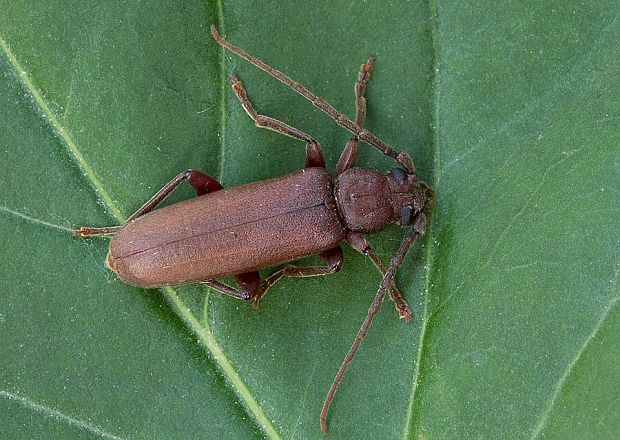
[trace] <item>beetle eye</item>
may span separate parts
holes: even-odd
[[[390,171],[389,174],[392,178],[398,181],[402,182],[406,180],[408,175],[406,171],[400,168],[395,168]]]
[[[401,208],[401,213],[400,226],[404,226],[412,224],[413,218],[413,207],[410,205],[406,205]]]

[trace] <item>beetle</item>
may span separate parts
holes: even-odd
[[[259,128],[270,129],[306,143],[306,165],[300,172],[227,189],[214,179],[198,171],[188,170],[181,173],[163,187],[121,226],[101,227],[83,227],[72,232],[74,236],[86,237],[112,235],[106,264],[126,283],[143,288],[152,288],[193,283],[201,283],[232,297],[253,301],[253,307],[257,307],[269,288],[283,277],[305,277],[331,274],[340,270],[343,264],[342,241],[368,257],[383,276],[378,290],[355,340],[343,361],[326,397],[320,417],[321,429],[326,435],[328,410],[346,370],[388,291],[402,319],[411,321],[411,310],[395,285],[395,273],[417,236],[426,233],[426,213],[435,205],[435,190],[416,176],[413,161],[405,151],[399,152],[363,128],[366,112],[365,90],[373,69],[373,57],[362,64],[355,86],[356,117],[353,121],[303,86],[227,41],[211,25],[211,32],[217,43],[290,87],[326,113],[352,134],[341,155],[334,179],[326,169],[321,144],[304,132],[273,118],[259,114],[248,98],[243,84],[235,75],[231,76],[232,87],[243,108]],[[386,265],[374,252],[364,235],[378,232],[395,222],[410,229],[390,263]],[[363,141],[394,159],[398,166],[385,175],[375,169],[355,167],[359,144]],[[158,209],[154,209],[185,180],[197,191],[198,197]],[[288,264],[261,281],[258,270],[286,263],[317,253],[326,264],[322,266],[304,267]],[[227,276],[235,276],[238,288],[217,280]]]

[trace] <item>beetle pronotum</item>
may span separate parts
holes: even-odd
[[[426,226],[425,212],[434,206],[434,190],[416,176],[412,160],[406,152],[399,152],[363,128],[366,111],[365,90],[373,68],[373,58],[362,64],[355,86],[356,110],[355,122],[298,83],[222,38],[213,25],[211,31],[217,43],[290,87],[325,112],[354,135],[347,143],[338,163],[335,180],[327,173],[321,145],[309,135],[278,120],[259,114],[251,103],[240,80],[231,75],[232,87],[242,106],[258,127],[270,129],[306,143],[305,168],[299,172],[226,190],[213,178],[194,170],[183,171],[162,188],[121,226],[96,228],[84,227],[72,232],[74,236],[113,235],[106,264],[128,284],[146,288],[193,283],[201,283],[232,297],[252,301],[256,308],[269,288],[283,277],[304,277],[325,275],[339,271],[344,263],[340,244],[345,241],[356,250],[369,257],[383,277],[367,315],[327,394],[320,417],[322,432],[327,433],[326,417],[337,388],[388,291],[402,319],[411,320],[411,311],[394,282],[395,273],[418,235],[424,234]],[[374,252],[362,234],[380,232],[392,221],[411,228],[388,267]],[[399,166],[385,175],[373,169],[354,167],[361,140],[395,160]],[[183,181],[188,181],[197,191],[198,197],[156,210],[157,206]],[[326,266],[304,267],[287,265],[261,281],[258,270],[317,254],[326,262]],[[239,288],[222,283],[216,279],[234,275]]]

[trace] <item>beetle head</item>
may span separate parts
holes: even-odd
[[[434,197],[435,191],[425,182],[419,179],[415,174],[407,172],[400,168],[395,168],[388,173],[387,178],[390,190],[390,195],[392,207],[394,214],[394,220],[402,226],[407,226],[412,225],[418,213],[422,212],[431,208],[435,203]]]

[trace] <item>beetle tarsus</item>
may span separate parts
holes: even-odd
[[[74,237],[93,237],[98,236],[113,235],[117,233],[123,226],[111,226],[109,227],[81,227],[80,229],[71,231],[71,235]]]
[[[399,315],[400,319],[403,319],[406,323],[410,323],[412,320],[412,312],[409,306],[405,304],[403,307],[398,307]]]
[[[71,235],[74,237],[85,237],[89,236],[89,232],[88,234],[89,229],[84,227],[79,228],[81,229],[71,231]]]

